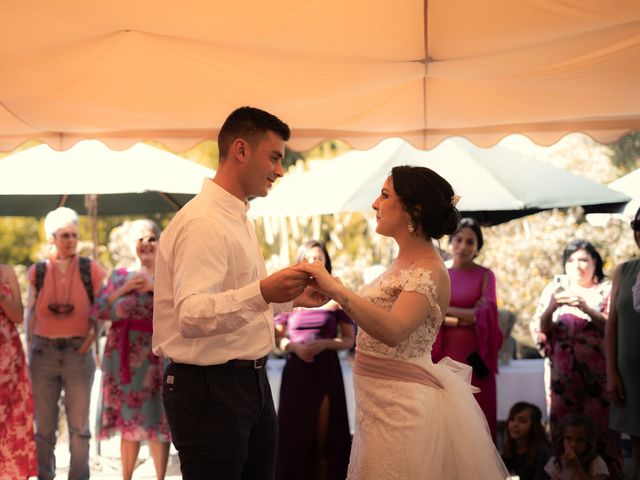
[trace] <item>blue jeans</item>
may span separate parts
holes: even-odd
[[[95,364],[91,351],[81,354],[76,351],[84,341],[82,337],[53,339],[34,336],[29,353],[29,367],[32,384],[36,426],[36,442],[38,473],[38,480],[52,480],[55,476],[55,455],[56,433],[59,421],[59,412],[58,405],[62,390],[64,389],[64,404],[68,423],[70,456],[69,480],[88,479],[90,475],[89,466],[89,442],[90,438],[89,419],[90,396],[95,370]]]

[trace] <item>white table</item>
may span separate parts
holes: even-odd
[[[500,421],[507,421],[509,411],[512,405],[519,401],[523,401],[531,403],[537,406],[541,409],[545,421],[547,417],[545,398],[544,377],[544,359],[523,359],[521,360],[511,360],[509,365],[499,365],[499,375],[497,375],[497,419]]]

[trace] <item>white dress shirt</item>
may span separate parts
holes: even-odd
[[[258,359],[272,351],[275,345],[274,335],[273,308],[262,297],[259,281],[266,277],[266,268],[253,226],[247,219],[248,203],[240,200],[209,179],[205,179],[201,192],[177,213],[161,236],[157,255],[155,271],[153,335],[153,353],[180,363],[203,365],[220,364],[232,359]],[[291,309],[292,303],[276,305],[277,311]]]

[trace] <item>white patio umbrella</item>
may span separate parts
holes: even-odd
[[[91,217],[95,244],[97,233],[95,228],[97,215],[136,215],[175,212],[200,190],[203,179],[214,175],[215,171],[163,150],[141,143],[123,151],[113,151],[97,140],[83,140],[64,152],[56,151],[44,144],[24,150],[0,159],[0,216],[41,216],[60,206],[68,206],[81,214],[85,212]]]
[[[319,163],[318,167],[308,172],[292,174],[280,180],[267,197],[254,199],[249,212],[251,216],[293,216],[369,210],[391,168],[397,165],[421,165],[431,168],[447,179],[462,198],[457,207],[464,213],[472,215],[487,224],[495,224],[546,209],[582,206],[589,212],[608,212],[620,210],[630,198],[625,194],[504,147],[480,148],[461,138],[451,138],[429,151],[419,150],[400,139],[387,139],[369,151],[351,151],[332,160]]]
[[[639,168],[608,184],[609,187],[613,189],[624,193],[631,197],[631,201],[626,205],[621,215],[632,219],[640,206],[640,168]]]

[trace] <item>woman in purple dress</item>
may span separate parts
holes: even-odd
[[[486,418],[495,443],[497,418],[496,381],[495,376],[498,370],[498,354],[503,338],[499,325],[496,298],[496,281],[494,273],[489,269],[476,264],[474,260],[483,246],[483,236],[479,225],[473,218],[462,218],[458,229],[450,238],[450,247],[452,255],[452,263],[448,268],[451,284],[451,297],[444,324],[439,333],[433,348],[432,355],[433,361],[437,362],[446,357],[473,366],[472,385],[481,389],[475,396]]]
[[[280,349],[288,354],[282,377],[278,414],[279,433],[276,466],[276,479],[321,479],[342,480],[346,477],[351,442],[342,374],[337,351],[350,349],[354,342],[354,327],[351,318],[335,304],[323,309],[300,309],[276,317],[276,336]],[[331,261],[324,244],[311,239],[298,249],[298,261],[321,262],[331,272]]]

